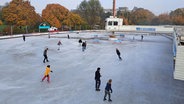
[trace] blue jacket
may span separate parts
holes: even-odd
[[[111,84],[109,83],[107,83],[105,89],[107,91],[111,91],[112,92]]]

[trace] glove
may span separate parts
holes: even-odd
[[[113,92],[111,89],[111,94]]]
[[[54,72],[52,71],[51,71],[52,73]]]

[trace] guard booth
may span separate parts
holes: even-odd
[[[123,19],[111,16],[105,20],[105,30],[112,31],[119,31],[119,29],[123,24]]]
[[[46,30],[45,31],[47,30],[47,32],[50,27],[50,25],[48,23],[44,22],[45,23],[41,23],[39,26],[39,33],[41,29],[42,30]]]

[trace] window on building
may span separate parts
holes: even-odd
[[[112,21],[109,21],[108,24],[110,26],[112,26]]]
[[[118,22],[116,21],[114,21],[114,26],[117,26],[118,24]]]

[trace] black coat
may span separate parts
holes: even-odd
[[[47,56],[47,49],[45,49],[43,53],[44,56]]]
[[[117,49],[116,51],[117,55],[120,55],[120,51]]]
[[[83,47],[86,47],[86,43],[84,41],[82,44]]]
[[[79,43],[82,43],[82,40],[80,38]]]
[[[99,71],[96,71],[95,74],[95,80],[100,80],[101,75]]]

